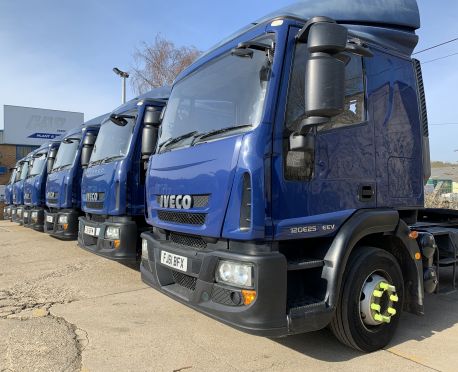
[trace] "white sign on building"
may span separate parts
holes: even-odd
[[[39,146],[48,141],[55,138],[73,128],[80,126],[84,121],[84,114],[77,112],[62,111],[18,106],[4,105],[4,126],[3,143],[8,144]]]

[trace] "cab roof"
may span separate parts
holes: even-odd
[[[171,91],[171,87],[167,86],[163,86],[165,87],[155,88],[130,100],[129,101],[113,110],[114,113],[121,113],[126,111],[131,110],[137,107],[137,103],[144,101],[156,102],[158,104],[164,105],[168,99]]]
[[[225,44],[237,38],[264,23],[270,22],[279,18],[292,18],[304,23],[311,18],[317,16],[324,16],[329,17],[340,23],[345,25],[358,36],[363,37],[390,48],[395,49],[404,54],[410,54],[419,40],[414,31],[420,28],[420,18],[417,0],[302,0],[277,10],[266,15],[237,31],[214,46],[204,53],[196,60],[198,64],[207,56]],[[374,27],[373,31],[367,28]]]

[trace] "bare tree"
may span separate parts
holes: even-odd
[[[177,48],[174,43],[170,41],[158,34],[152,44],[145,43],[144,41],[141,48],[137,48],[133,55],[134,59],[134,66],[132,67],[131,84],[134,90],[137,94],[141,94],[151,89],[167,85],[171,85],[178,74],[193,62],[201,53],[195,46]]]

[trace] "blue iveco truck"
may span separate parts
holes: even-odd
[[[29,173],[24,185],[24,203],[26,207],[23,213],[23,219],[24,225],[38,231],[44,232],[44,213],[46,205],[45,194],[46,196],[46,184],[48,172],[47,165],[48,156],[56,153],[60,144],[60,140],[53,140],[53,141],[45,144],[35,151],[33,155]]]
[[[30,164],[32,160],[32,152],[18,162],[18,166],[15,181],[12,186],[12,193],[13,205],[11,211],[11,220],[18,223],[22,225],[23,223],[23,211],[25,210],[24,201],[24,187],[25,181],[29,173],[30,168]]]
[[[5,188],[5,197],[4,218],[6,220],[11,220],[11,214],[13,203],[13,184],[15,183],[17,176],[17,170],[19,166],[19,162],[14,167],[10,169],[11,173],[11,175],[8,183]]]
[[[119,261],[137,261],[140,255],[140,233],[146,230],[145,211],[145,164],[156,146],[157,126],[154,125],[158,120],[170,92],[170,88],[160,88],[151,91],[126,103],[112,112],[102,124],[87,167],[84,171],[81,185],[82,201],[82,209],[86,214],[79,218],[78,242],[81,247],[99,255]]]
[[[62,136],[59,150],[48,153],[47,164],[47,168],[49,172],[46,184],[46,209],[44,213],[44,231],[54,237],[65,240],[72,240],[77,239],[78,231],[78,218],[81,214],[81,181],[83,169],[82,166],[82,153],[83,147],[90,151],[85,151],[89,156],[105,114],[85,123],[80,127],[72,129]]]
[[[437,291],[439,268],[449,265],[456,267],[455,221],[457,212],[424,210],[424,183],[430,176],[428,127],[420,63],[411,57],[418,40],[415,31],[421,26],[416,0],[324,0],[300,2],[252,24],[205,54],[176,79],[161,124],[156,154],[149,161],[146,184],[148,223],[154,227],[143,234],[141,272],[143,281],[173,298],[224,323],[253,334],[276,337],[317,330],[329,326],[340,341],[356,349],[371,351],[384,347],[393,336],[402,310],[422,315],[424,293]]]
[[[11,220],[11,210],[13,203],[13,193],[12,191],[14,182],[15,182],[17,174],[17,169],[19,165],[20,164],[16,164],[15,167],[14,167],[10,169],[11,173],[11,175],[8,183],[5,188],[5,205],[3,213],[4,219],[5,220]]]

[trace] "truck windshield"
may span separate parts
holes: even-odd
[[[252,50],[253,56],[236,56],[230,52],[208,63],[175,85],[169,99],[160,130],[159,146],[175,143],[174,138],[185,144],[180,138],[191,140],[197,136],[207,133],[215,133],[215,137],[235,133],[229,130],[233,127],[255,126],[261,122],[270,71],[270,64],[265,51],[257,50]],[[273,36],[269,36],[262,39],[263,43],[272,44]]]
[[[104,122],[101,127],[96,140],[90,159],[89,166],[92,163],[105,160],[108,161],[125,157],[127,154],[131,140],[136,120],[136,111],[121,114],[125,117],[126,125],[122,126],[116,124],[109,119]]]
[[[29,162],[27,161],[25,162],[24,162],[21,169],[20,178],[21,181],[26,179],[28,175],[29,171]]]
[[[56,159],[53,166],[53,171],[59,168],[61,169],[72,164],[75,158],[79,145],[81,139],[80,137],[72,136],[72,140],[68,142],[62,141],[56,156]]]
[[[46,158],[47,152],[42,152],[40,153],[35,155],[32,167],[29,173],[29,177],[32,177],[41,174],[46,164]]]
[[[18,168],[14,168],[11,175],[9,182],[9,184],[12,184],[16,181],[17,169]]]

